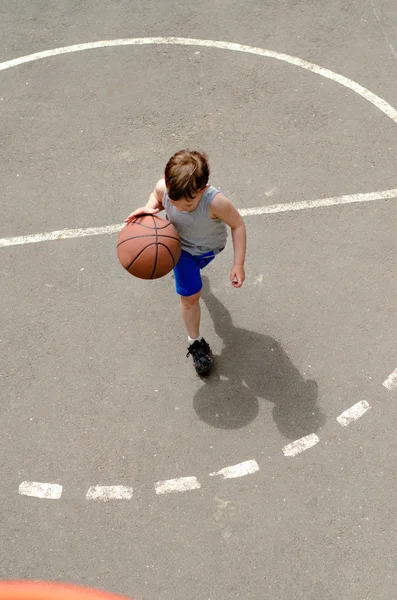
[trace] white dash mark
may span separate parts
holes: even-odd
[[[313,433],[294,441],[283,448],[283,452],[285,456],[295,456],[304,451],[314,446],[320,441],[318,436]]]
[[[86,499],[91,500],[95,500],[99,501],[106,502],[110,500],[130,500],[133,496],[133,489],[134,488],[120,485],[114,486],[94,486],[90,487],[86,495]]]
[[[19,489],[19,494],[28,496],[41,498],[48,499],[57,499],[61,498],[63,487],[62,489],[62,485],[47,483],[35,482],[29,481],[25,481],[20,484]]]
[[[360,401],[344,412],[336,418],[336,419],[341,426],[345,427],[349,425],[358,419],[366,413],[371,407],[366,401]]]
[[[383,383],[382,385],[389,390],[392,391],[397,389],[397,369],[395,369]]]
[[[254,460],[249,460],[232,466],[226,467],[216,472],[210,473],[210,476],[220,476],[224,479],[230,479],[242,477],[259,471],[259,467],[258,463]]]
[[[196,477],[182,477],[180,478],[160,481],[155,484],[155,488],[156,494],[167,494],[175,492],[183,492],[187,491],[201,488],[201,484],[199,483]]]

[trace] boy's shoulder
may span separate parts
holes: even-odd
[[[155,186],[156,193],[157,192],[162,194],[160,195],[163,195],[166,189],[165,180],[166,179],[162,178],[158,180]]]
[[[166,189],[165,182],[165,178],[158,180],[155,186],[154,190],[154,194],[158,202],[161,204],[163,203],[164,195]]]
[[[214,188],[218,191],[217,192],[214,196],[212,201],[212,205],[215,206],[223,205],[228,204],[232,204],[232,201],[218,188]]]
[[[223,217],[229,215],[227,214],[236,209],[232,201],[220,191],[214,196],[214,197],[211,203],[210,208],[210,216],[213,218],[221,218],[223,221]]]

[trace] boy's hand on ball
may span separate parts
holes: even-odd
[[[152,208],[142,207],[137,209],[126,218],[124,222],[128,224],[132,222],[133,220],[139,216],[144,215],[152,214],[156,214],[159,212],[159,208]]]
[[[244,266],[242,265],[233,265],[230,276],[231,284],[232,282],[233,287],[237,288],[241,287],[245,279],[245,273]]]

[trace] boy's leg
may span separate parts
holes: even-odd
[[[190,296],[180,296],[180,305],[182,317],[190,340],[197,340],[200,336],[200,320],[201,312],[200,305],[201,289],[200,291]]]
[[[213,361],[213,356],[210,348],[206,341],[200,335],[200,299],[202,287],[202,282],[200,272],[200,261],[195,257],[183,251],[180,259],[174,270],[175,279],[177,292],[180,297],[180,302],[181,312],[188,335],[188,344],[189,342],[188,354],[192,355],[194,366],[198,374],[203,374],[211,368]]]

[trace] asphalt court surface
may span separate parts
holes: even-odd
[[[347,89],[312,73],[274,60],[216,49],[150,46],[146,47],[99,49],[47,59],[2,73],[7,92],[3,105],[8,154],[3,169],[8,182],[5,217],[2,224],[1,236],[12,235],[18,221],[20,234],[85,225],[92,226],[117,222],[121,209],[130,206],[132,198],[146,198],[148,187],[152,186],[152,173],[161,173],[169,153],[168,146],[207,147],[217,184],[241,206],[251,207],[280,200],[284,202],[386,189],[393,181],[395,162],[393,141],[394,129],[382,113]],[[142,148],[139,159],[131,149]],[[50,176],[52,184],[51,195],[46,184]],[[77,82],[65,90],[65,81]],[[60,199],[55,208],[53,197]],[[244,176],[235,167],[237,161]],[[15,206],[14,197],[22,201]],[[15,119],[21,126],[15,130]],[[363,129],[363,119],[369,126]],[[167,87],[168,77],[173,84]]]
[[[228,283],[231,246],[208,268],[202,328],[218,356],[217,367],[209,380],[198,380],[184,355],[186,342],[170,277],[148,283],[132,280],[117,263],[115,235],[1,248],[2,379],[1,506],[4,521],[0,576],[74,581],[145,598],[340,598],[391,597],[395,596],[394,455],[395,396],[381,385],[395,367],[396,200],[246,218],[249,240],[246,284],[237,292]],[[397,125],[367,101],[334,82],[279,61],[211,48],[147,46],[93,50],[45,59],[1,72],[1,177],[4,184],[0,237],[117,223],[145,199],[169,156],[181,146],[198,147],[209,152],[213,179],[241,208],[396,188]],[[166,6],[159,3],[103,5],[70,2],[51,7],[37,1],[28,7],[2,5],[2,61],[53,47],[119,37],[173,35],[235,42],[272,49],[310,60],[351,78],[397,107],[395,80],[396,13],[392,4],[358,6],[332,2],[325,12],[311,2],[299,7],[231,3]],[[135,490],[132,501],[88,502],[84,496],[92,485],[131,485]],[[55,501],[18,496],[18,487],[23,480],[62,484],[62,499]],[[168,496],[155,495],[154,482],[185,476],[196,476],[202,489]],[[261,469],[255,474],[231,482],[209,477],[211,472],[254,458]],[[294,459],[283,457],[282,446],[314,432],[321,442]],[[335,421],[340,412],[365,399],[372,409],[345,430]]]

